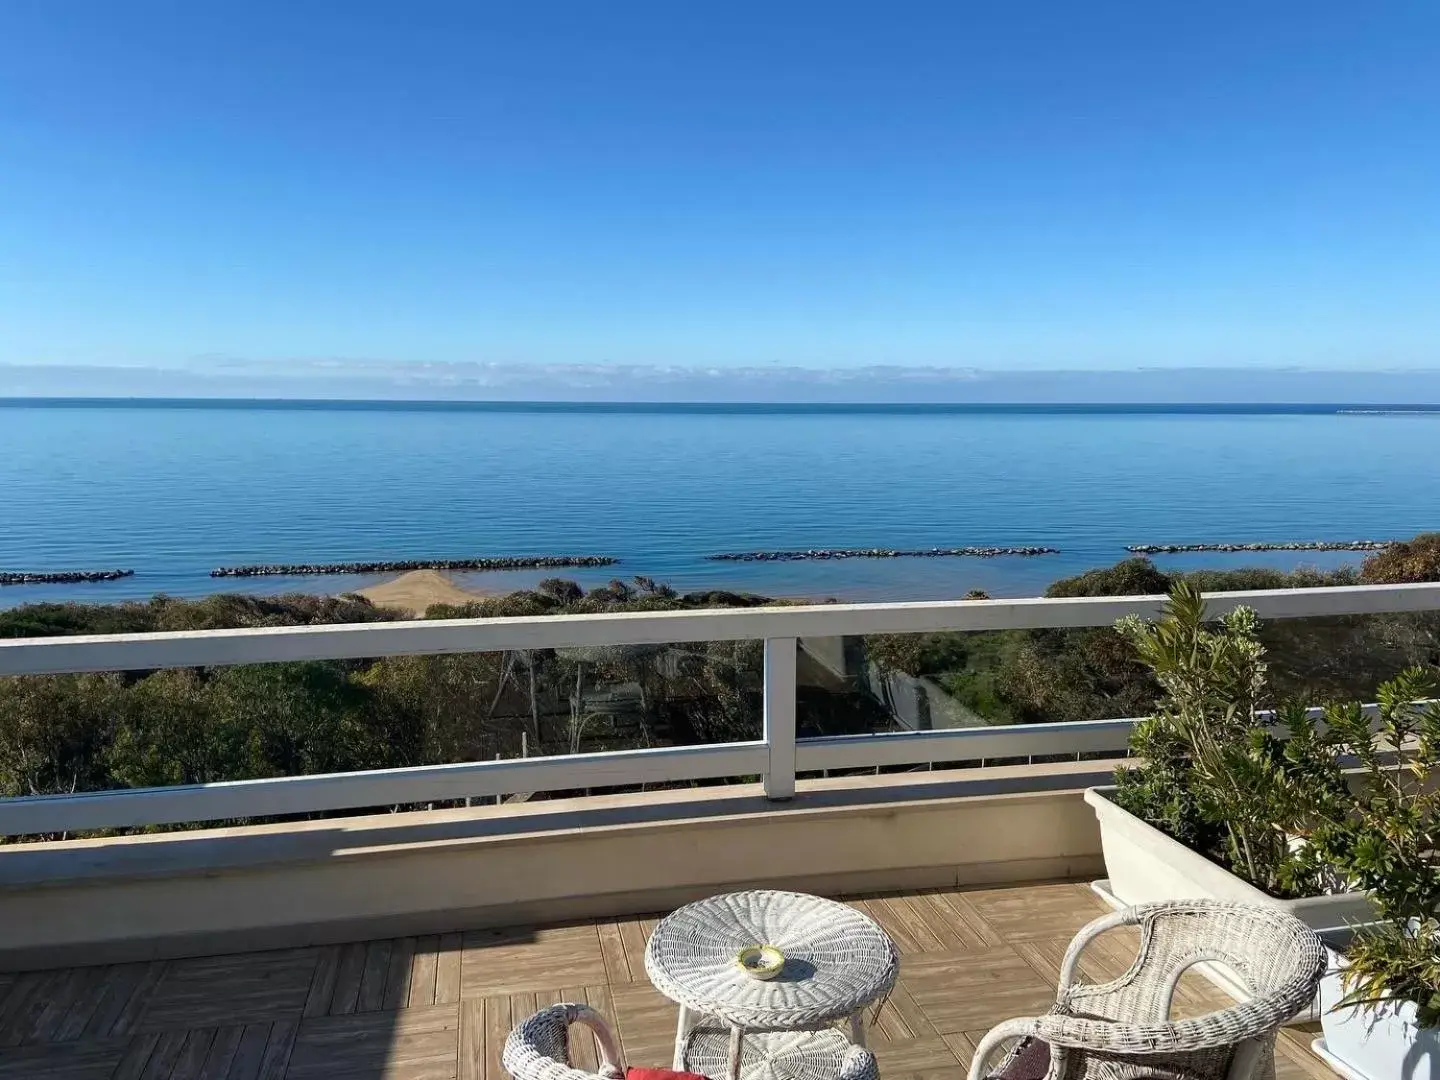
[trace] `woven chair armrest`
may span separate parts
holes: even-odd
[[[984,1080],[989,1074],[991,1060],[1006,1043],[1036,1035],[1040,1018],[1017,1018],[1002,1022],[990,1030],[976,1046],[966,1080]]]
[[[1266,1035],[1281,1026],[1293,1013],[1294,1009],[1276,1008],[1269,1002],[1256,1001],[1242,1003],[1201,1016],[1166,1022],[1130,1023],[1074,1015],[1060,1009],[1035,1021],[1034,1033],[1053,1045],[1104,1052],[1133,1053],[1179,1052],[1219,1047]]]
[[[1061,998],[1075,985],[1078,964],[1085,950],[1099,938],[1109,931],[1122,927],[1138,925],[1140,921],[1139,908],[1125,908],[1093,919],[1078,931],[1068,947],[1060,968],[1059,990]],[[1117,978],[1103,985],[1108,989],[1117,989],[1131,982],[1138,973],[1137,965]]]

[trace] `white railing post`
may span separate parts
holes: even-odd
[[[768,765],[764,777],[764,788],[767,798],[781,800],[794,797],[796,781],[797,638],[766,638],[764,644],[764,692],[763,697],[764,739],[768,754]]]

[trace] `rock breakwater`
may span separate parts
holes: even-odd
[[[110,581],[133,576],[135,570],[127,569],[113,570],[52,572],[8,572],[0,571],[0,586],[51,584],[68,584]]]
[[[986,558],[1005,556],[1035,556],[1059,553],[1057,548],[1037,546],[1014,547],[972,547],[909,549],[868,548],[856,549],[822,549],[763,551],[712,554],[705,557],[711,561],[770,562],[859,559],[971,557]]]
[[[345,563],[261,564],[217,568],[210,571],[210,577],[237,577],[393,573],[400,573],[419,570],[466,571],[494,571],[602,567],[616,564],[618,559],[607,556],[523,556],[519,557],[495,557],[455,560],[419,560],[373,561]]]
[[[1143,544],[1127,546],[1125,550],[1134,554],[1165,554],[1207,552],[1319,551],[1380,551],[1393,545],[1394,541],[1362,540],[1347,541],[1307,541],[1285,542],[1165,544]]]

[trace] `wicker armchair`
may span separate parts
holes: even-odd
[[[584,1004],[559,1004],[540,1010],[511,1031],[502,1054],[503,1067],[517,1080],[620,1080],[626,1073],[615,1036],[602,1016]],[[831,1027],[783,1031],[746,1031],[739,1053],[739,1077],[748,1080],[879,1080],[874,1057],[868,1050],[851,1045],[841,1032]],[[703,1023],[689,1032],[679,1066],[705,1076],[721,1078],[729,1075],[736,1033],[730,1028]],[[600,1064],[596,1074],[573,1068],[568,1055],[568,1026],[578,1022],[591,1028],[599,1045]]]
[[[611,1028],[601,1015],[585,1004],[564,1003],[551,1006],[537,1012],[514,1028],[507,1039],[502,1056],[502,1064],[515,1080],[596,1080],[597,1075],[608,1080],[619,1080],[625,1072],[617,1041]],[[600,1062],[598,1072],[594,1074],[571,1067],[568,1043],[568,1029],[572,1023],[582,1023],[594,1032],[599,1049]]]
[[[1019,1080],[1270,1080],[1274,1075],[1274,1044],[1278,1029],[1313,1001],[1327,959],[1319,938],[1298,920],[1279,910],[1198,899],[1133,907],[1095,920],[1076,935],[1062,963],[1057,1004],[1042,1017],[1006,1021],[987,1034],[976,1049],[969,1080],[996,1077]],[[1208,961],[1223,963],[1242,979],[1251,995],[1248,1001],[1192,1019],[1170,1020],[1171,1001],[1181,975],[1193,965]],[[1095,986],[1075,983],[1077,964],[1084,949],[1104,932],[1127,925],[1140,928],[1139,953],[1130,970],[1115,980]],[[991,1072],[987,1067],[1001,1045],[1019,1039],[1001,1065]]]
[[[868,1049],[851,1044],[842,1031],[832,1027],[821,1027],[781,1030],[747,1030],[739,1038],[733,1029],[703,1023],[690,1032],[685,1041],[681,1063],[687,1071],[717,1080],[736,1077],[740,1080],[880,1080],[875,1057]]]

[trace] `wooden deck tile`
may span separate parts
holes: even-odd
[[[902,957],[923,952],[922,945],[912,934],[909,927],[900,920],[892,907],[885,905],[879,897],[858,897],[849,899],[847,903],[861,911],[877,923],[894,942],[898,951]]]
[[[396,939],[391,951],[382,1006],[386,1011],[407,1007],[417,940],[412,937]]]
[[[1008,942],[1050,937],[1071,938],[1083,926],[1108,910],[1087,886],[1076,883],[1064,883],[980,890],[965,894],[965,901]]]
[[[108,1033],[116,1036],[130,1034],[138,1030],[140,1022],[166,973],[166,961],[154,961],[147,965],[131,988]]]
[[[20,974],[12,981],[0,1003],[0,1045],[6,1045],[8,1033],[20,1024],[37,993],[50,977],[51,972],[28,972]],[[15,1044],[20,1042],[17,1036]]]
[[[611,985],[632,982],[632,975],[626,955],[624,943],[618,923],[614,921],[601,921],[596,924],[607,980]]]
[[[54,1041],[72,1041],[82,1037],[91,1021],[96,1015],[110,988],[115,969],[106,967],[95,967],[88,970],[91,976],[82,990],[77,995],[53,1034]]]
[[[624,948],[630,975],[630,982],[646,982],[644,957],[650,934],[653,932],[653,926],[649,926],[646,921],[639,918],[633,918],[618,921],[617,925]]]
[[[1014,949],[1003,946],[978,952],[934,953],[909,958],[902,962],[902,982],[936,1030],[943,1034],[983,1029],[1003,1018],[1036,1015],[1054,1004],[1055,987],[1039,975]]]
[[[44,999],[44,1006],[36,1015],[31,1027],[22,1037],[23,1043],[47,1043],[55,1040],[59,1028],[73,1005],[88,988],[102,979],[104,969],[88,968],[74,968],[54,979],[48,991],[39,996]]]
[[[124,1039],[107,1039],[23,1047],[0,1052],[0,1080],[109,1080],[115,1074],[129,1043]]]
[[[199,1080],[216,1036],[216,1029],[198,1029],[189,1031],[168,1080]]]
[[[388,940],[371,941],[367,947],[357,1007],[358,1013],[379,1011],[383,1006],[391,953],[393,949],[393,942]]]
[[[988,943],[971,927],[959,918],[955,910],[939,894],[927,892],[912,894],[907,898],[916,915],[939,941],[939,949],[945,951],[985,948]]]
[[[461,997],[461,986],[463,955],[463,939],[460,933],[441,935],[437,960],[435,1001],[436,1005],[458,1002]]]
[[[643,1066],[668,1068],[672,1060],[678,1015],[678,1006],[658,992],[648,981],[610,987],[614,1021],[627,1062]]]
[[[290,950],[187,960],[172,962],[163,976],[136,1030],[170,1030],[178,1028],[210,1027],[297,1018],[305,1006],[318,957],[317,949]]]
[[[483,1080],[485,1072],[485,999],[469,999],[459,1002],[459,1043],[456,1075],[458,1080]]]
[[[964,1080],[964,1073],[958,1060],[946,1042],[939,1035],[885,1044],[876,1044],[873,1048],[880,1074],[886,1080],[899,1080],[903,1077],[924,1077],[938,1080]]]
[[[411,978],[408,995],[407,1005],[412,1008],[435,1004],[436,977],[438,958],[439,937],[434,935],[417,937],[414,956],[411,966]]]
[[[140,1076],[140,1080],[168,1080],[179,1058],[188,1035],[182,1029],[162,1032]]]
[[[550,988],[565,985],[592,985],[606,983],[606,968],[596,927],[592,922],[577,925],[531,931],[519,942],[513,933],[484,931],[465,934],[461,970],[460,995],[467,998]]]
[[[512,1027],[509,996],[491,996],[483,999],[484,1060],[483,1073],[484,1080],[509,1080],[501,1062],[504,1043]],[[571,1062],[578,1068],[585,1067],[576,1059]]]
[[[7,1002],[4,1019],[0,1026],[0,1047],[15,1047],[20,1046],[48,1005],[49,997],[57,988],[62,987],[68,973],[62,969],[35,973],[17,982],[12,989],[13,998]]]
[[[459,1003],[385,1012],[375,1012],[336,1017],[306,1018],[300,1025],[289,1060],[286,1080],[328,1080],[361,1076],[378,1080],[412,1080],[418,1076],[455,1078],[460,1031]]]
[[[914,898],[902,895],[889,895],[882,898],[879,902],[894,913],[896,919],[903,924],[921,951],[941,951],[951,947],[925,917],[926,912],[916,903]]]
[[[267,1023],[256,1023],[245,1026],[235,1054],[232,1060],[226,1080],[255,1080],[259,1075],[271,1031],[272,1025]]]
[[[877,1024],[888,1032],[897,1031],[893,1037],[899,1040],[931,1037],[939,1034],[902,981],[894,989],[877,1017]]]
[[[979,949],[1005,944],[1005,940],[998,931],[987,922],[977,909],[970,904],[965,891],[956,889],[928,890],[925,894],[943,915],[947,913],[953,917],[952,929],[964,939],[964,947]]]
[[[149,1060],[161,1037],[159,1032],[137,1034],[127,1040],[123,1039],[119,1040],[125,1047],[113,1074],[112,1080],[140,1080]]]
[[[305,1017],[328,1015],[336,984],[342,951],[342,947],[337,945],[323,948],[319,951],[303,1011]]]
[[[144,963],[111,966],[104,979],[102,996],[94,1012],[84,1024],[80,1038],[102,1038],[109,1035],[151,966]]]
[[[340,954],[328,1015],[348,1015],[356,1012],[364,971],[367,947],[363,941],[344,945]]]
[[[245,1029],[239,1025],[218,1029],[210,1046],[204,1063],[200,1071],[199,1080],[227,1080],[233,1062],[237,1055]]]
[[[299,1027],[298,1022],[281,1020],[272,1024],[256,1080],[282,1080],[286,1077],[293,1047]]]
[[[947,1045],[955,1055],[961,1066],[968,1070],[973,1060],[975,1051],[980,1041],[986,1033],[985,1031],[957,1033],[947,1034],[943,1037]]]

